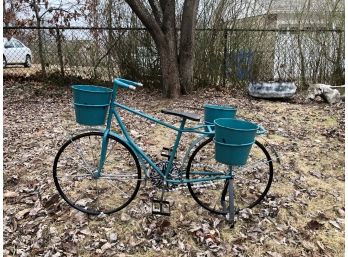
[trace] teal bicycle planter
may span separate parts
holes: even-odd
[[[255,142],[253,142],[246,144],[227,144],[219,142],[215,141],[214,139],[215,145],[215,157],[216,161],[229,165],[236,166],[241,166],[246,164],[251,148],[254,143]]]
[[[105,122],[107,114],[109,107],[112,91],[111,89],[103,87],[91,85],[73,85],[72,87],[73,91],[76,120],[79,124],[91,126],[103,125]]]
[[[238,119],[225,118],[221,118],[214,121],[215,127],[215,140],[222,143],[229,144],[248,144],[254,142],[257,131],[259,127],[257,124],[247,121]]]
[[[182,118],[179,126],[167,122],[117,102],[117,94],[118,88],[135,90],[141,83],[116,77],[113,81],[113,90],[87,85],[77,85],[73,87],[77,122],[88,125],[98,125],[104,123],[106,113],[107,117],[106,126],[102,129],[85,131],[70,138],[61,146],[53,162],[53,175],[54,183],[61,197],[72,207],[80,211],[91,215],[110,214],[120,211],[133,201],[139,190],[141,182],[151,181],[162,193],[160,199],[153,199],[152,214],[170,215],[170,202],[165,200],[164,194],[168,192],[186,185],[195,201],[203,208],[215,214],[225,215],[231,225],[235,222],[234,217],[240,210],[253,207],[262,201],[269,190],[273,176],[273,163],[270,155],[264,146],[257,141],[253,144],[253,137],[248,138],[248,143],[234,143],[214,142],[214,132],[210,128],[216,125],[228,139],[239,136],[229,130],[236,128],[244,132],[241,137],[254,128],[237,125],[231,123],[235,114],[234,110],[229,114],[227,119],[222,119],[210,113],[211,109],[220,109],[225,107],[205,106],[208,111],[207,115],[211,122],[216,121],[208,127],[210,132],[202,131],[203,124],[198,124],[192,127],[186,121],[198,121],[199,117],[193,114],[165,109],[163,113]],[[135,115],[174,131],[176,135],[170,148],[163,148],[160,154],[168,159],[160,160],[145,152],[129,132],[124,120],[131,122],[130,115]],[[184,133],[193,133],[201,135],[190,143],[182,160],[176,160],[182,137]],[[232,166],[242,165],[248,163],[242,175],[234,171]],[[255,181],[254,171],[255,167],[260,175],[260,181]],[[118,126],[116,131],[111,128],[114,120]],[[234,181],[243,183],[242,187],[233,185]],[[121,117],[121,110],[130,114]],[[229,167],[216,162],[215,157],[219,162],[226,163]],[[256,156],[258,158],[247,158],[251,149],[250,157]],[[258,134],[266,131],[258,129]],[[210,189],[213,182],[214,190]],[[258,190],[254,190],[256,183]]]
[[[206,125],[214,125],[214,120],[220,118],[235,118],[235,116],[237,111],[238,110],[234,108],[229,106],[215,105],[208,104],[204,105],[204,120]],[[207,127],[206,130],[207,131],[208,131]],[[214,130],[214,128],[211,129]]]

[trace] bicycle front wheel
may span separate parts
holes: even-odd
[[[234,175],[233,184],[234,182],[234,193],[235,213],[245,208],[251,208],[261,202],[268,192],[272,182],[273,176],[273,165],[271,157],[264,146],[260,142],[256,141],[252,148],[247,163],[241,167],[233,167]],[[216,180],[209,182],[202,182],[202,184],[188,183],[188,188],[192,196],[198,204],[207,210],[217,214],[227,214],[228,210],[228,181],[226,180]],[[186,179],[211,178],[213,173],[218,173],[229,174],[228,166],[217,162],[215,159],[215,147],[213,138],[209,138],[197,147],[190,157],[187,168],[186,175]]]
[[[108,144],[105,163],[100,175],[96,175],[100,156],[103,137],[103,132],[88,132],[73,137],[66,142],[59,150],[54,160],[53,173],[54,182],[58,191],[62,197],[69,205],[78,210],[88,214],[97,215],[101,213],[109,214],[120,210],[128,205],[135,197],[139,189],[141,181],[141,171],[138,159],[131,148],[125,143],[114,136],[108,135]]]

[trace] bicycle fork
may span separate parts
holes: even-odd
[[[106,157],[108,145],[108,140],[109,130],[106,130],[104,133],[102,141],[102,145],[101,150],[100,157],[98,165],[97,171],[93,174],[95,178],[99,178],[101,175],[102,170],[105,162],[106,161]]]

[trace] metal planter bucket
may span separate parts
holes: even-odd
[[[215,141],[228,144],[246,144],[254,142],[258,126],[257,124],[248,121],[237,119],[225,118],[221,118],[214,121],[215,127]]]
[[[234,165],[239,166],[245,164],[247,160],[252,146],[255,140],[256,134],[258,128],[257,124],[248,121],[237,119],[225,118],[221,118],[214,121],[215,127],[215,159],[219,162],[229,165]]]
[[[96,126],[105,124],[106,116],[108,111],[109,105],[89,105],[79,104],[75,103],[75,114],[76,120],[79,124],[91,126]]]
[[[246,164],[251,148],[254,142],[253,142],[246,144],[227,144],[219,142],[215,141],[214,139],[215,145],[215,159],[219,162],[229,165],[236,166],[240,166]]]
[[[74,103],[92,105],[104,105],[109,104],[111,98],[112,90],[112,89],[104,87],[91,85],[73,85],[72,88],[73,89]]]
[[[77,122],[83,125],[95,126],[98,125],[104,125],[111,97],[112,91],[111,89],[103,87],[91,85],[73,85],[72,87],[73,91],[75,112]]]
[[[235,116],[237,111],[238,110],[230,106],[215,105],[207,104],[205,105],[204,106],[204,120],[206,125],[214,125],[214,120],[220,118],[235,118]],[[206,131],[208,130],[206,127]]]

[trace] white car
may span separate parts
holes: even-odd
[[[3,65],[4,69],[7,65],[21,64],[25,66],[26,67],[30,67],[32,63],[32,55],[31,50],[18,40],[12,37],[9,41],[7,38],[3,38],[3,45],[4,43],[3,52]]]

